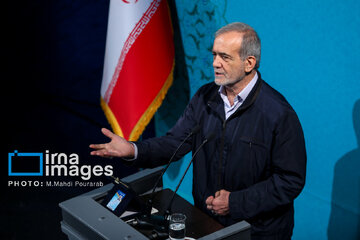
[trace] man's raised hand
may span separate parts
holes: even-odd
[[[127,141],[123,138],[115,134],[109,130],[105,128],[102,128],[101,130],[103,134],[111,139],[111,141],[107,143],[99,144],[90,144],[90,148],[95,149],[89,153],[92,155],[94,155],[104,157],[116,157],[133,158],[135,150],[133,144]]]

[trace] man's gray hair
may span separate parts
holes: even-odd
[[[252,56],[256,57],[256,62],[255,69],[258,69],[260,65],[261,53],[261,42],[259,37],[255,30],[250,26],[244,23],[238,22],[234,22],[220,28],[215,34],[215,38],[222,34],[235,31],[235,32],[244,33],[240,50],[239,55],[240,53],[240,58],[244,61],[247,57]]]

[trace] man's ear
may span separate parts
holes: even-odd
[[[245,72],[249,73],[255,68],[256,62],[256,58],[253,56],[248,56],[245,61]]]

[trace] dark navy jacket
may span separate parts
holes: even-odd
[[[138,151],[138,158],[134,164],[144,167],[154,167],[166,163],[177,147],[190,131],[197,125],[201,126],[201,130],[183,146],[177,157],[180,158],[190,151],[195,151],[209,133],[214,132],[216,135],[215,139],[207,143],[199,152],[194,161],[193,172],[193,194],[195,205],[202,210],[210,215],[206,207],[205,201],[208,196],[213,195],[217,190],[224,189],[231,192],[229,202],[230,214],[225,217],[212,216],[226,226],[242,220],[247,220],[252,226],[252,238],[265,237],[265,239],[290,239],[294,223],[294,216],[293,201],[299,194],[305,185],[306,156],[303,132],[296,113],[282,95],[272,88],[259,77],[258,81],[239,109],[225,121],[224,104],[218,92],[219,87],[213,83],[206,84],[197,91],[182,115],[173,128],[163,137],[151,139],[137,143]]]

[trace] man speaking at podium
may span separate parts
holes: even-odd
[[[215,81],[201,87],[193,97],[175,126],[164,136],[134,143],[129,142],[106,129],[102,129],[103,133],[111,139],[109,143],[89,145],[94,149],[90,154],[107,157],[116,157],[132,159],[134,166],[153,167],[166,164],[179,145],[187,136],[191,136],[176,154],[175,159],[179,159],[187,153],[196,150],[210,133],[214,133],[216,137],[201,148],[194,160],[193,173],[193,194],[195,206],[212,216],[225,226],[244,220],[248,221],[252,226],[252,239],[291,239],[294,223],[294,211],[293,202],[305,185],[306,155],[303,132],[296,113],[282,95],[267,84],[261,77],[259,71],[261,46],[259,36],[249,25],[242,23],[231,23],[216,31],[212,52]],[[197,133],[190,133],[198,126]]]

